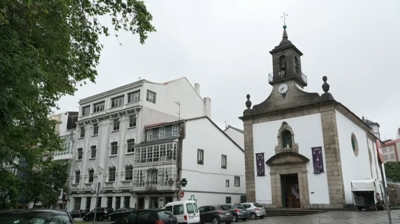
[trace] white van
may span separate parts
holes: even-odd
[[[185,201],[177,201],[168,203],[164,208],[165,209],[171,211],[171,212],[177,219],[179,224],[180,223],[188,223],[186,224],[195,223],[200,223],[200,215],[198,207],[195,201],[192,201],[189,200]]]
[[[383,210],[385,205],[384,194],[383,186],[381,181],[373,179],[366,179],[362,180],[355,180],[351,181],[351,189],[353,197],[353,201],[358,210],[360,211],[364,208],[370,209],[370,207],[376,209]]]

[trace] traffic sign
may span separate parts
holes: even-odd
[[[184,177],[181,181],[181,185],[184,187],[187,185],[187,181]]]
[[[185,192],[181,191],[180,196],[182,199],[184,197],[184,193]]]

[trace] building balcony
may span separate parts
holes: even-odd
[[[175,191],[176,189],[176,181],[174,181],[171,179],[167,181],[150,181],[135,183],[133,185],[133,191]]]
[[[115,189],[116,185],[116,183],[114,182],[105,182],[104,185],[103,189],[106,190]]]
[[[177,164],[176,160],[172,158],[169,158],[166,156],[163,157],[155,158],[139,159],[135,159],[135,161],[133,165],[134,168],[143,167],[150,167],[166,165],[175,165]]]
[[[132,185],[132,181],[122,181],[120,185],[120,189],[123,190],[128,190],[132,189],[133,183]]]

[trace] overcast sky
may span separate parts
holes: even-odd
[[[121,47],[115,37],[102,37],[101,41],[104,45],[96,84],[89,84],[79,88],[75,95],[63,97],[59,102],[60,112],[69,110],[77,111],[80,99],[135,81],[140,77],[154,82],[163,82],[186,76],[192,84],[199,83],[202,97],[210,97],[212,101],[212,118],[222,129],[225,125],[225,121],[232,126],[243,128],[243,124],[238,118],[245,108],[246,94],[250,94],[253,105],[261,103],[268,97],[272,89],[268,82],[268,73],[272,72],[272,58],[269,52],[281,41],[283,20],[279,17],[285,12],[289,15],[286,20],[289,39],[303,52],[302,69],[309,79],[305,91],[322,93],[322,76],[327,76],[331,87],[330,91],[336,100],[342,103],[360,117],[364,116],[379,123],[382,139],[396,138],[396,131],[400,126],[400,0],[375,1],[369,0],[350,1],[346,0],[326,1],[315,0],[279,1],[221,0],[173,1],[145,0],[148,9],[154,17],[153,23],[158,32],[150,34],[145,44],[141,45],[137,37],[123,32],[119,33]]]

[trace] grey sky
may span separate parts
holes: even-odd
[[[285,1],[235,1],[231,0],[173,1],[150,0],[145,2],[152,15],[157,32],[150,34],[146,44],[141,45],[137,37],[123,32],[119,33],[120,46],[116,38],[109,36],[101,39],[105,47],[102,54],[97,83],[80,87],[74,96],[66,96],[59,101],[60,111],[77,110],[79,99],[138,80],[139,77],[157,82],[162,82],[186,76],[192,84],[199,83],[202,97],[210,97],[212,101],[212,119],[223,128],[225,121],[236,127],[243,128],[242,122],[238,118],[245,108],[245,95],[250,94],[253,105],[258,104],[267,98],[272,88],[268,83],[268,73],[272,72],[272,58],[269,52],[281,41],[283,20],[279,17],[285,12],[289,15],[286,20],[289,39],[303,52],[302,63],[303,72],[308,76],[308,84],[305,91],[322,93],[322,76],[326,75],[334,98],[349,108],[360,117],[364,116],[381,124],[382,139],[395,138],[396,129],[400,127],[400,87],[400,0],[375,1],[369,0],[350,1],[346,0],[326,1],[309,0]]]

